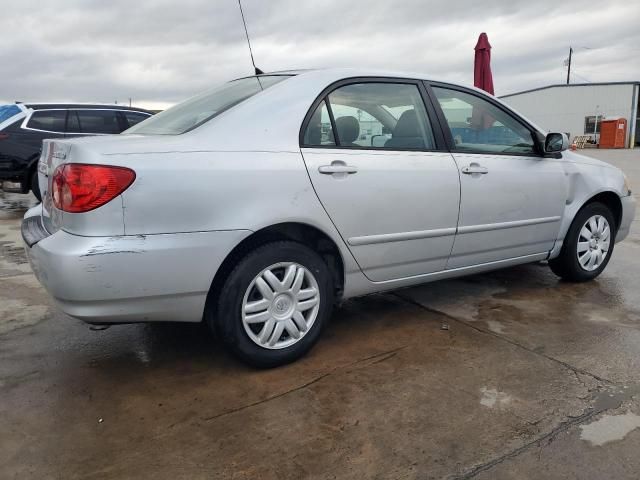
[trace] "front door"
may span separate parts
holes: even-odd
[[[447,268],[456,268],[545,253],[552,249],[558,234],[567,195],[566,183],[561,159],[545,158],[539,153],[530,127],[510,113],[477,94],[442,86],[434,86],[433,91],[449,128],[451,149],[460,171],[461,185],[460,217],[456,239]]]
[[[430,273],[444,270],[453,245],[458,217],[459,199],[459,174],[452,156],[443,147],[441,138],[434,134],[419,84],[415,83],[361,81],[339,86],[321,101],[308,121],[302,148],[303,157],[317,195],[366,276],[373,281],[382,281]]]

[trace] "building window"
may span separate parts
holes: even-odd
[[[596,133],[600,134],[600,129],[602,120],[602,116],[598,115],[599,116],[589,116],[585,117],[585,121],[584,134],[594,134],[594,128]],[[596,117],[597,119],[597,126],[596,123]]]

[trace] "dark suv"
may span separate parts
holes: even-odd
[[[27,104],[18,103],[7,105],[0,105],[0,182],[4,181],[3,187],[5,191],[28,193],[30,189],[39,200],[40,198],[36,170],[43,139],[75,137],[90,135],[118,134],[152,115],[151,111],[115,105],[51,104]]]

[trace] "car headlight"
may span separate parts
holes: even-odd
[[[625,173],[624,175],[623,173],[624,181],[623,191],[627,191],[627,195],[631,195],[631,188],[629,180]]]

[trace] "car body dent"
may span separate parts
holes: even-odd
[[[608,192],[613,193],[621,198],[628,196],[628,192],[624,192],[624,175],[620,170],[604,162],[581,155],[571,151],[564,151],[563,156],[563,167],[566,180],[567,198],[558,233],[558,237],[553,248],[549,254],[549,258],[554,258],[558,256],[562,247],[563,241],[576,214],[590,199],[599,194]],[[616,236],[616,242],[622,241],[627,234],[623,231],[624,236],[620,235]]]
[[[197,322],[201,319],[208,291],[217,268],[222,262],[227,252],[250,234],[250,230],[239,230],[151,235],[96,237],[77,236],[61,230],[37,243],[29,252],[30,260],[39,281],[68,314],[94,322],[140,321],[150,318],[161,320]],[[54,277],[48,272],[57,272]]]

